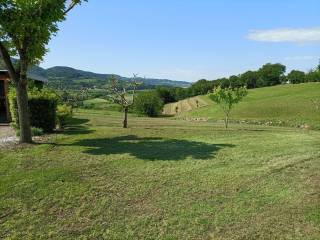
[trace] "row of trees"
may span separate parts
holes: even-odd
[[[274,64],[269,63],[262,66],[259,70],[255,71],[248,71],[242,74],[235,76],[235,75],[228,78],[224,78],[213,80],[208,80],[204,79],[200,80],[193,84],[188,88],[177,88],[159,87],[156,89],[158,93],[161,97],[165,103],[175,102],[189,97],[206,94],[216,87],[220,86],[223,88],[236,88],[245,87],[249,89],[278,85],[288,83],[294,84],[310,82],[320,82],[320,65],[314,69],[306,73],[298,70],[293,70],[285,76],[286,70],[286,66],[278,63]]]

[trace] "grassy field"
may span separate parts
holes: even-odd
[[[93,99],[85,100],[83,103],[83,107],[89,109],[101,110],[118,111],[121,109],[119,105],[118,104],[110,103],[111,102],[105,99],[99,98],[95,98]]]
[[[306,83],[308,84],[286,85],[249,90],[249,95],[233,110],[231,118],[235,120],[261,123],[265,124],[291,126],[305,126],[320,129],[320,111],[317,111],[311,100],[316,98],[320,100],[320,83]],[[178,117],[187,118],[208,117],[213,120],[219,120],[223,119],[223,114],[219,107],[215,104],[206,96],[200,96],[200,98],[207,103],[207,106],[197,108],[193,107],[187,111],[179,113]]]
[[[230,131],[224,131],[221,124],[190,122],[165,118],[149,119],[129,116],[129,129],[121,129],[122,116],[118,113],[80,110],[76,115],[72,124],[65,133],[54,136],[38,144],[10,149],[0,149],[0,239],[189,239],[320,239],[320,150],[320,132],[316,131],[285,128],[243,125],[231,125]]]

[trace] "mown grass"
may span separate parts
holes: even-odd
[[[243,125],[232,125],[230,131],[224,131],[222,125],[217,124],[188,122],[180,120],[138,118],[130,115],[128,129],[121,129],[121,114],[104,111],[86,111],[82,110],[77,113],[73,122],[64,134],[51,137],[47,142],[30,146],[0,150],[0,239],[189,239],[320,239],[320,233],[320,175],[320,132],[296,129]]]
[[[231,115],[232,120],[245,120],[253,122],[269,123],[269,124],[289,126],[308,126],[313,128],[320,129],[320,111],[316,109],[312,102],[313,99],[320,99],[320,83],[305,83],[307,84],[285,85],[250,90],[248,96],[240,104],[236,106]],[[179,117],[208,117],[213,120],[219,120],[223,119],[223,113],[220,108],[209,99],[208,96],[202,96],[202,99],[207,102],[208,106],[192,110],[181,114]]]

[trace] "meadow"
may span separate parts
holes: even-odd
[[[235,122],[244,121],[250,123],[275,125],[295,127],[305,127],[309,128],[320,129],[320,112],[312,103],[312,99],[320,99],[320,83],[304,83],[306,84],[284,85],[249,90],[248,96],[240,103],[235,108],[232,112],[231,117]],[[208,96],[198,96],[198,97],[185,100],[179,102],[166,105],[164,111],[168,114],[174,114],[175,107],[178,106],[179,112],[176,118],[209,118],[209,120],[216,121],[223,119],[223,113],[219,107],[210,100]],[[196,107],[195,101],[197,98],[199,102],[199,108]]]
[[[225,131],[223,124],[207,122],[190,122],[179,119],[163,118],[146,118],[129,115],[129,129],[122,129],[122,113],[97,110],[78,110],[69,126],[63,133],[53,135],[36,144],[0,149],[0,239],[174,239],[320,239],[320,175],[320,132],[304,129],[250,125],[246,124],[232,124],[229,131]],[[255,98],[254,93],[248,98]]]

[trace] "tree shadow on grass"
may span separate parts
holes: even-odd
[[[64,134],[69,135],[70,135],[89,134],[94,132],[94,130],[90,129],[89,130],[89,126],[83,124],[87,124],[90,120],[88,119],[72,118],[68,123],[63,132]]]
[[[228,144],[210,144],[199,142],[175,139],[166,139],[154,137],[155,138],[147,137],[141,138],[134,135],[129,135],[112,138],[92,139],[86,139],[76,142],[71,145],[87,147],[88,149],[83,152],[88,154],[95,155],[128,154],[129,154],[140,159],[153,161],[154,160],[162,160],[173,161],[184,160],[189,157],[200,160],[212,159],[214,156],[220,149],[228,147],[234,147],[234,145]]]

